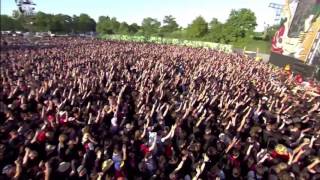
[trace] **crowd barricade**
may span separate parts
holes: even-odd
[[[177,45],[188,46],[197,48],[198,47],[213,49],[226,52],[228,53],[232,52],[233,46],[231,45],[215,43],[210,42],[196,41],[185,40],[170,38],[165,38],[152,36],[150,37],[141,36],[121,35],[103,35],[99,37],[107,40],[127,41],[138,42],[147,42],[159,44],[168,44]]]

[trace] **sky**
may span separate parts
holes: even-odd
[[[284,4],[284,0],[33,0],[33,2],[37,4],[35,10],[47,13],[57,14],[59,13],[71,15],[85,13],[89,15],[97,21],[99,16],[105,16],[116,17],[120,21],[125,21],[129,23],[136,23],[141,24],[143,18],[148,17],[156,18],[157,20],[162,21],[164,16],[169,15],[173,15],[180,26],[185,27],[192,22],[193,19],[200,15],[205,18],[208,22],[215,17],[221,22],[225,22],[229,15],[232,9],[249,8],[254,12],[257,18],[257,24],[256,31],[262,31],[267,23],[271,25],[274,23],[275,15],[275,10],[268,7],[270,2]],[[1,14],[5,14],[12,15],[12,11],[17,9],[15,2],[15,0],[1,0]]]

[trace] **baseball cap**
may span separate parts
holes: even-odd
[[[2,174],[6,174],[10,173],[10,172],[13,167],[13,165],[9,164],[10,165],[6,165],[2,170]]]
[[[58,170],[57,168],[58,172],[59,172],[63,173],[69,170],[71,166],[72,165],[68,162],[61,162],[59,165]]]

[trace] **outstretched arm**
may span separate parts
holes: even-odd
[[[251,106],[248,111],[244,117],[243,118],[238,129],[237,130],[239,133],[241,131],[244,125],[246,120],[250,114],[252,109],[251,110]]]
[[[201,164],[202,165],[199,165],[196,169],[197,174],[196,172],[196,175],[191,179],[193,180],[197,180],[203,171],[206,165],[206,162],[210,161],[209,160],[208,156],[205,154],[203,154],[204,160]]]
[[[19,160],[16,160],[15,163],[16,167],[16,171],[14,176],[13,179],[19,179],[19,178],[21,174],[22,168],[20,163]]]
[[[150,148],[150,151],[153,151],[155,149],[157,140],[157,134],[154,138],[154,140]]]
[[[173,172],[176,172],[180,170],[183,166],[185,161],[186,161],[187,157],[186,155],[182,157],[182,160],[177,167]]]
[[[175,130],[176,128],[176,124],[174,124],[167,135],[165,137],[161,138],[161,141],[164,142],[168,139],[173,137],[174,135]]]
[[[308,171],[313,174],[317,172],[316,171],[312,169],[320,163],[320,162],[319,158],[316,158],[312,163],[307,166]]]
[[[139,138],[139,140],[141,140],[145,137],[146,133],[147,125],[145,123],[144,126],[143,132]]]

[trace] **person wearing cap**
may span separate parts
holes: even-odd
[[[84,166],[80,165],[77,169],[78,177],[77,178],[81,180],[88,180],[89,178],[89,173],[88,175],[87,170]]]
[[[61,177],[65,177],[65,176],[69,175],[69,174],[71,170],[71,163],[69,162],[61,162],[59,165],[58,170],[57,168],[57,172],[59,172]]]
[[[289,152],[290,153],[287,147],[282,144],[278,144],[277,146],[276,144],[274,151],[272,151],[271,156],[274,158],[279,158],[285,161],[289,161],[290,156]]]
[[[15,167],[12,165],[6,165],[4,168],[3,166],[2,173],[4,176],[1,178],[6,179],[10,179],[14,177],[15,175]]]

